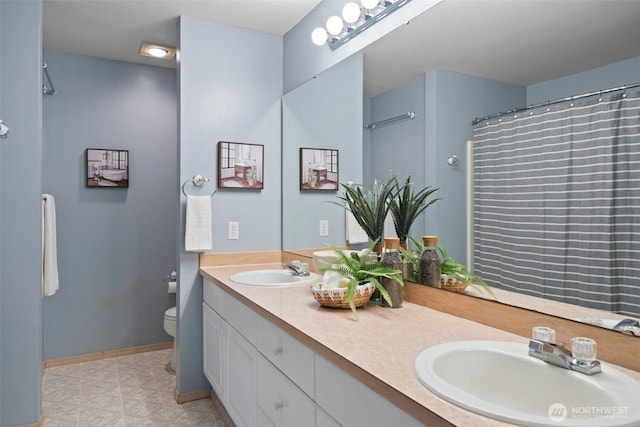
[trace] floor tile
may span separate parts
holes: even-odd
[[[55,367],[45,369],[42,384],[42,408],[44,416],[44,427],[77,427],[100,426],[119,427],[131,426],[142,427],[146,426],[159,427],[193,427],[198,426],[227,427],[209,398],[179,405],[174,401],[175,376],[165,369],[171,358],[171,350],[156,351]]]

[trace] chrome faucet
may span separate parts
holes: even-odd
[[[294,276],[303,277],[310,276],[310,271],[309,273],[308,269],[304,269],[301,263],[295,263],[295,262],[290,264],[286,263],[282,263],[282,268],[284,269],[288,269]]]
[[[564,344],[559,345],[536,339],[532,339],[529,344],[529,349],[528,354],[551,364],[588,375],[592,375],[601,372],[600,362],[596,360],[592,361],[581,360],[574,357],[570,351],[565,348]]]

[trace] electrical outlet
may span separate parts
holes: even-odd
[[[239,222],[235,221],[232,221],[228,222],[228,239],[231,240],[235,240],[239,239]]]
[[[328,220],[320,220],[319,225],[319,231],[320,229],[319,235],[322,237],[328,236],[329,234],[329,225]]]

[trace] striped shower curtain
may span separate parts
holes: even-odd
[[[512,115],[481,122],[474,126],[474,219],[474,270],[492,286],[531,295],[640,318],[640,91],[618,92],[535,108]]]

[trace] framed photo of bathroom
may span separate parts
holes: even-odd
[[[260,190],[264,188],[264,145],[256,144],[218,141],[218,189],[237,189]]]
[[[85,181],[87,187],[94,188],[129,188],[129,151],[117,149],[98,149],[88,148],[85,153],[86,165]]]
[[[300,191],[337,191],[339,186],[338,171],[338,149],[300,148]]]

